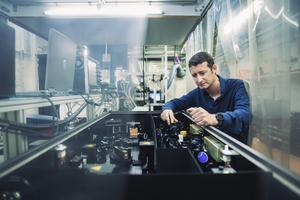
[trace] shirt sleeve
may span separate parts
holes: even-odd
[[[236,84],[234,90],[235,90],[234,99],[233,97],[234,103],[234,107],[233,111],[229,111],[225,112],[222,113],[224,118],[224,120],[222,124],[219,128],[225,131],[234,135],[236,135],[247,134],[245,130],[248,130],[251,118],[250,103],[249,97],[244,85],[245,84],[241,81]]]
[[[170,109],[174,112],[179,112],[177,111],[185,110],[191,107],[195,106],[195,101],[197,93],[197,90],[195,89],[185,95],[181,96],[183,97],[173,99],[166,103],[162,108],[163,110]]]

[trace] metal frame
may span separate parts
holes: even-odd
[[[8,112],[22,110],[28,109],[41,107],[50,105],[48,101],[44,98],[38,97],[32,97],[28,98],[12,98],[1,100],[0,101],[0,113],[3,112]],[[85,101],[84,100],[80,95],[71,95],[69,96],[63,96],[51,97],[51,99],[55,105],[61,104],[72,103],[81,101]],[[99,95],[89,95],[93,98],[99,97],[100,99]]]
[[[206,126],[208,127],[203,127],[205,131],[224,143],[248,160],[264,171],[272,173],[273,178],[297,195],[300,196],[300,179],[287,170],[278,165],[273,161],[265,156],[246,145],[242,143],[216,128],[211,126]],[[96,123],[108,116],[111,113],[106,113],[95,119],[60,135],[38,146],[3,163],[0,167],[0,178],[1,178],[21,167],[32,160],[59,144],[67,140],[73,136],[79,133]],[[192,121],[193,121],[191,117],[188,114],[184,113],[182,114]],[[138,113],[144,113],[143,111]]]
[[[25,123],[25,110],[28,109],[37,108],[46,106],[50,106],[49,102],[45,98],[37,97],[26,97],[22,98],[13,98],[0,100],[0,116],[12,121],[20,122]],[[25,152],[28,150],[27,137],[13,134],[3,134],[2,132],[3,136],[4,162],[11,159],[16,156]],[[54,105],[72,103],[79,102],[84,102],[85,100],[79,95],[71,95],[69,96],[64,96],[50,97]],[[95,106],[91,105],[88,105],[86,112],[88,120],[95,118]],[[93,99],[102,98],[98,95],[90,95]]]
[[[94,124],[101,120],[110,114],[111,113],[106,113],[93,120],[75,128],[75,129],[66,132],[53,138],[38,146],[13,158],[5,162],[0,165],[0,178],[4,177],[10,173],[26,164],[57,145],[62,143],[68,139],[79,133]]]
[[[274,161],[260,153],[256,151],[250,147],[235,139],[227,134],[212,126],[203,127],[206,132],[207,132],[225,144],[226,144],[242,156],[254,164],[258,167],[265,171],[271,172],[273,177],[288,188],[299,196],[300,196],[300,178],[292,173],[286,169],[275,163]],[[192,121],[194,121],[186,112],[182,114]]]

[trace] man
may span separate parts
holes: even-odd
[[[245,143],[247,142],[248,133],[251,116],[249,98],[246,90],[243,81],[238,79],[226,79],[217,75],[217,67],[211,55],[206,52],[200,52],[192,56],[189,62],[189,70],[197,86],[197,88],[178,99],[174,99],[166,103],[163,107],[163,111],[161,114],[161,118],[169,124],[179,121],[174,117],[174,112],[188,109],[187,111],[198,125],[205,126],[216,126],[224,132]]]

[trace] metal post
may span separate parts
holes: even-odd
[[[88,121],[94,119],[95,117],[95,105],[91,104],[88,104],[86,109],[87,119]]]
[[[166,78],[165,78],[164,82],[165,82],[164,86],[165,100],[165,101],[169,100],[167,98],[167,96],[168,82],[168,58],[167,59],[168,55],[168,51],[167,46],[166,44],[164,47],[164,72]]]
[[[4,161],[12,158],[28,150],[28,144],[27,137],[25,136],[15,134],[7,133],[4,132],[3,135],[4,155]],[[18,110],[20,111],[15,111],[4,113],[4,118],[9,120],[11,121],[24,122],[25,120],[24,114],[24,110]]]
[[[145,92],[146,94],[145,79],[145,46],[143,46],[143,58],[142,73],[143,88],[143,99],[145,105],[146,103],[146,97]]]

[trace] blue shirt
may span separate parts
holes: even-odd
[[[187,109],[191,107],[201,107],[207,111],[212,114],[218,113],[222,113],[224,120],[221,126],[217,127],[224,132],[245,143],[247,142],[250,121],[251,119],[250,103],[248,94],[244,85],[244,81],[237,79],[225,79],[219,76],[218,75],[219,79],[221,88],[221,96],[215,100],[203,89],[197,88],[191,91],[185,95],[179,98],[174,99],[168,102],[163,106],[163,110],[170,109],[176,112]]]

